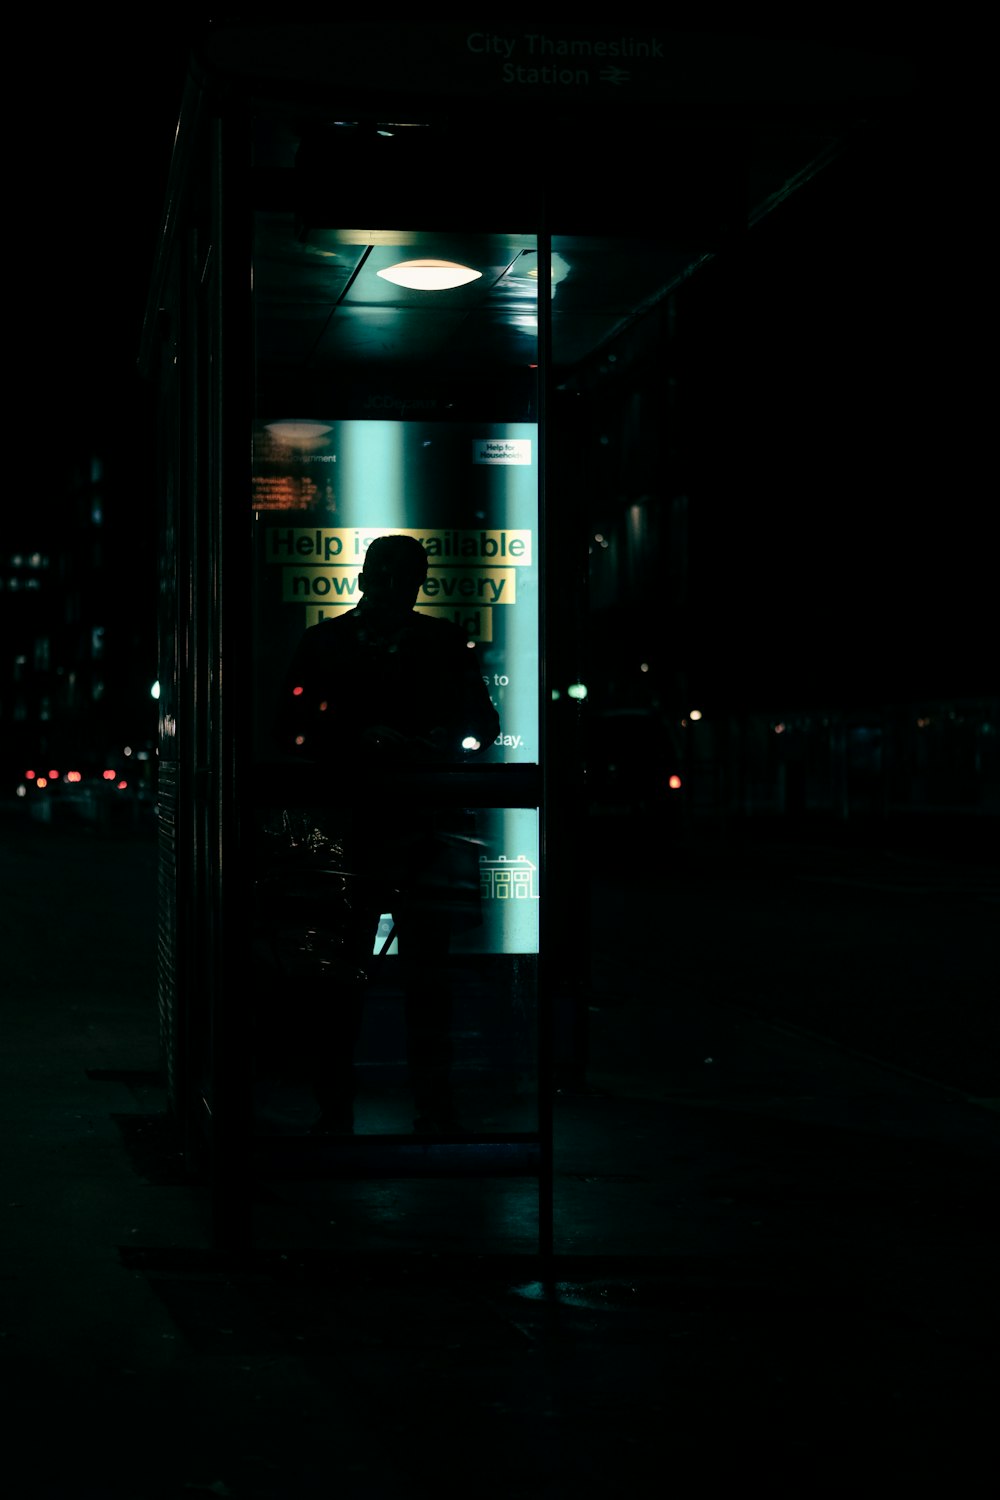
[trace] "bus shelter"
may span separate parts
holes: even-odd
[[[642,442],[647,469],[673,419],[668,373],[658,367],[674,289],[839,150],[853,122],[822,109],[776,131],[690,37],[684,54],[653,32],[516,24],[499,34],[449,22],[417,27],[210,25],[190,61],[140,359],[158,394],[160,522],[159,1003],[167,1088],[191,1168],[209,1180],[215,1243],[234,1248],[294,1234],[295,1207],[261,1219],[261,1184],[280,1202],[284,1183],[388,1178],[527,1179],[536,1191],[535,1249],[553,1248],[552,1098],[559,1069],[578,1069],[584,1055],[588,848],[579,713],[585,689],[586,593],[591,517],[622,478],[594,468],[598,428],[635,419],[635,370],[661,400]],[[499,719],[497,734],[472,752],[387,766],[375,755],[348,771],[305,753],[275,730],[290,663],[305,630],[333,625],[359,606],[367,548],[386,534],[416,539],[427,560],[414,609],[459,631]],[[370,947],[362,1029],[353,1052],[358,1091],[353,1134],[318,1134],[309,1079],[324,1038],[316,1016],[336,1005],[355,875],[343,828],[363,810],[400,818],[415,808],[447,825],[466,856],[452,894],[472,894],[477,920],[456,926],[448,950],[453,1078],[463,1126],[428,1138],[413,1131],[400,992],[402,955],[390,900]],[[350,705],[334,694],[322,711],[346,720]]]

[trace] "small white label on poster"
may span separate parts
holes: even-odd
[[[479,465],[516,465],[531,466],[531,439],[505,438],[482,438],[473,441],[473,463]]]

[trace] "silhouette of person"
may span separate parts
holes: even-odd
[[[349,1133],[353,1130],[354,1054],[361,1030],[364,990],[382,913],[390,913],[395,926],[404,998],[407,1060],[417,1133],[446,1133],[457,1128],[451,1087],[452,999],[447,961],[453,932],[480,923],[477,845],[470,836],[471,814],[426,806],[424,799],[392,796],[391,777],[396,767],[461,764],[487,751],[499,734],[499,718],[466,635],[454,622],[415,611],[414,605],[429,568],[426,550],[415,537],[388,534],[370,542],[357,583],[363,595],[356,608],[306,629],[289,665],[279,715],[281,747],[297,756],[331,766],[343,791],[342,827],[345,864],[351,878],[343,956],[358,982],[336,985],[324,1007],[325,1029],[312,1085],[320,1111],[313,1133]],[[361,771],[371,794],[357,794]]]

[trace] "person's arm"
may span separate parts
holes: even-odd
[[[305,759],[345,759],[356,753],[357,728],[337,711],[334,685],[339,679],[339,642],[331,637],[332,625],[319,625],[308,628],[300,638],[282,683],[276,719],[276,735],[281,753]]]
[[[279,754],[286,755],[294,754],[297,748],[296,739],[306,733],[307,723],[305,685],[309,677],[308,652],[305,635],[299,641],[281,683],[274,718],[274,736],[276,748]]]
[[[461,742],[466,753],[480,754],[492,747],[500,732],[500,718],[480,671],[476,652],[466,650],[468,681],[463,704],[463,729],[466,722],[470,725],[468,735],[463,735]]]
[[[481,674],[475,650],[469,648],[463,636],[456,632],[449,674],[450,692],[443,723],[432,732],[431,739],[435,751],[450,760],[459,761],[484,753],[493,745],[500,731],[500,718]]]

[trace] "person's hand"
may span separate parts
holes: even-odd
[[[360,738],[360,748],[363,754],[370,756],[377,761],[399,763],[408,762],[434,762],[448,757],[449,737],[448,731],[442,727],[436,727],[423,736],[408,736],[388,725],[374,725],[364,730]]]
[[[360,740],[362,750],[378,759],[387,760],[399,760],[407,757],[409,741],[401,732],[387,725],[373,725],[363,731]]]
[[[415,759],[432,763],[454,759],[450,752],[452,737],[445,727],[435,727],[425,735],[410,741],[412,754]]]

